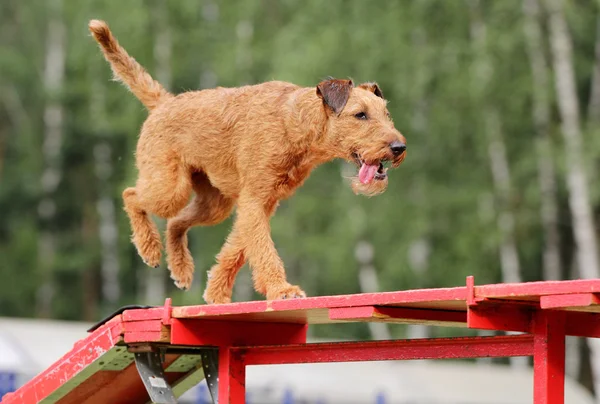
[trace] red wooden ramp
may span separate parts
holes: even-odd
[[[246,366],[272,364],[491,357],[534,356],[534,404],[564,404],[564,375],[565,335],[600,338],[600,280],[584,280],[474,286],[473,278],[469,277],[464,287],[311,298],[297,300],[263,301],[218,305],[172,307],[168,299],[163,307],[125,310],[91,332],[53,365],[3,400],[4,404],[58,403],[62,404],[127,403],[175,403],[177,397],[206,377],[215,403],[244,403]],[[306,344],[307,325],[368,321],[442,326],[522,332],[517,334],[502,336]]]

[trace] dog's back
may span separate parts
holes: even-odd
[[[143,125],[137,147],[136,156],[145,156],[138,164],[155,164],[163,158],[166,150],[170,150],[189,167],[190,172],[199,171],[205,172],[215,186],[222,190],[224,194],[232,196],[239,193],[240,183],[240,173],[249,167],[260,165],[262,159],[272,159],[262,154],[266,151],[285,150],[285,145],[291,142],[287,137],[285,117],[290,117],[284,111],[290,108],[289,102],[301,88],[287,82],[273,81],[260,84],[233,88],[220,87],[198,91],[185,92],[165,100],[152,110]]]

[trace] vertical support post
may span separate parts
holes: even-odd
[[[533,331],[534,333],[534,404],[564,404],[565,354],[565,318],[563,312],[540,310],[535,314]]]
[[[218,395],[219,397],[218,404],[245,404],[245,364],[242,359],[238,354],[232,353],[230,347],[219,347],[219,380]]]

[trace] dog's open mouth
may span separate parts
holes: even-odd
[[[368,163],[361,158],[357,153],[353,153],[354,160],[359,168],[358,176],[359,180],[362,184],[370,184],[374,180],[383,180],[387,178],[387,172],[388,168],[384,166],[390,161],[386,159],[370,162]]]

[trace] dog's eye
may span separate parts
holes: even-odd
[[[355,116],[357,119],[366,120],[367,118],[367,117],[366,113],[362,112],[358,112],[360,113],[355,114]]]

